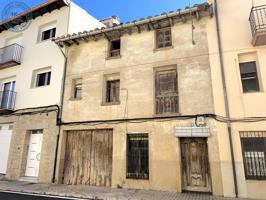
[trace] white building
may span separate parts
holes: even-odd
[[[59,115],[59,105],[60,107],[65,62],[65,58],[59,47],[55,43],[51,41],[51,38],[62,35],[71,34],[74,32],[81,32],[105,26],[81,8],[72,2],[64,0],[49,0],[21,14],[0,23],[0,83],[1,87],[0,100],[0,174],[6,174],[6,178],[16,180],[25,177],[31,177],[38,178],[38,182],[51,182],[53,178],[53,172],[57,141],[58,128],[56,125]],[[25,26],[21,25],[21,20],[28,16],[32,18]],[[10,29],[8,28],[16,24],[15,28]],[[17,28],[23,28],[19,32]]]

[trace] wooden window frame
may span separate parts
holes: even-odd
[[[243,160],[243,161],[245,176],[247,180],[266,180],[266,132],[264,131],[250,131],[248,132],[240,132],[240,137]],[[259,142],[254,145],[256,141]]]
[[[155,32],[155,50],[165,49],[173,47],[172,29],[172,27],[163,27],[165,28],[156,29]],[[169,30],[170,32],[170,41],[165,41],[164,39],[163,44],[163,46],[161,47],[159,47],[158,37],[158,33],[161,32],[163,32],[164,38],[165,40],[165,32]],[[166,42],[167,44],[168,42],[172,43],[168,46],[166,46]]]
[[[171,66],[169,66],[159,67],[154,70],[154,115],[157,116],[172,116],[179,115],[179,97],[178,80],[178,73],[177,66],[175,65]],[[164,96],[165,98],[170,97],[168,98],[172,97],[174,102],[176,102],[176,112],[158,112],[157,102],[157,98],[159,98],[161,97],[157,95],[157,89],[158,85],[157,80],[157,74],[160,73],[164,73],[171,72],[171,71],[175,72],[176,76],[176,91],[171,95],[165,95],[160,96],[163,98]]]
[[[120,79],[116,79],[114,80],[107,80],[106,83],[106,97],[105,102],[109,104],[116,103],[120,102]],[[111,87],[113,83],[115,88],[114,91],[115,89],[115,96],[114,94],[112,98],[111,96],[111,92],[112,88]],[[117,85],[118,83],[118,87]]]
[[[121,58],[121,38],[117,38],[115,39],[109,40],[108,45],[108,54],[107,59],[120,58]],[[120,49],[114,50],[112,48],[112,43],[116,41],[119,41],[120,43]]]
[[[127,142],[126,153],[127,151],[126,158],[126,178],[128,179],[145,180],[149,180],[149,134],[145,133],[141,134],[127,134]],[[137,140],[142,141],[142,145],[139,141],[137,145],[138,146],[133,147],[132,148],[133,144],[130,145],[130,141],[134,139]],[[130,163],[136,155],[141,156],[137,158],[135,158],[139,160],[134,162],[136,163]],[[141,148],[136,150],[134,155],[133,148]],[[132,166],[136,165],[137,169],[132,169]],[[144,145],[148,145],[146,146],[144,148]],[[131,148],[132,146],[131,151],[130,150],[130,146]],[[144,141],[146,142],[144,144],[143,140]],[[137,154],[135,153],[138,152]],[[140,164],[141,166],[138,165]]]

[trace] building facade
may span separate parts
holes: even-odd
[[[56,178],[58,183],[71,184],[84,184],[88,185],[172,191],[194,191],[211,192],[217,195],[223,195],[219,152],[217,148],[218,142],[217,132],[213,116],[214,110],[210,68],[207,30],[208,22],[212,15],[212,9],[210,5],[204,4],[192,8],[169,13],[126,24],[122,24],[112,27],[54,39],[60,46],[66,46],[68,61],[65,86],[65,90]]]
[[[7,19],[0,24],[0,82],[1,86],[0,105],[0,153],[1,157],[0,170],[0,174],[5,174],[6,179],[15,180],[29,180],[44,183],[52,182],[54,171],[55,156],[57,144],[58,126],[58,119],[60,115],[61,93],[64,71],[65,59],[62,53],[56,44],[51,41],[51,38],[71,33],[78,31],[88,30],[103,25],[81,8],[71,2],[60,0],[49,0],[17,16]],[[29,19],[25,24],[21,23],[20,19]],[[15,6],[17,4],[13,4],[8,7]],[[84,19],[81,24],[80,18]]]
[[[266,109],[264,103],[266,99],[264,88],[265,88],[265,67],[266,61],[265,57],[266,53],[265,29],[266,17],[265,19],[266,4],[266,0],[244,1],[239,0],[229,1],[218,0],[209,2],[217,5],[217,14],[215,18],[211,19],[208,28],[208,37],[212,82],[215,115],[226,116],[231,119],[229,124],[216,122],[217,128],[221,162],[223,192],[225,196],[234,196],[256,198],[260,198],[264,199],[266,196],[266,146],[265,139],[266,121],[265,123]],[[224,76],[224,85],[223,82],[222,73]],[[230,136],[232,144],[230,146]],[[220,54],[218,53],[220,46]],[[219,32],[220,38],[217,35]]]

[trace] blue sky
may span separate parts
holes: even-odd
[[[72,0],[77,4],[85,9],[92,15],[98,19],[106,18],[114,15],[118,15],[122,22],[132,21],[140,18],[144,18],[151,15],[155,15],[164,12],[178,9],[179,8],[183,8],[189,5],[189,0]],[[21,1],[25,3],[29,6],[32,7],[36,5],[45,1],[46,0],[0,0],[0,10],[2,15],[3,9],[8,3],[15,1]],[[204,0],[191,0],[192,5],[198,3],[206,2]],[[2,20],[2,16],[1,17],[1,22]]]

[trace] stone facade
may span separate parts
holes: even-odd
[[[194,32],[195,44],[192,43],[190,23],[177,23],[171,27],[172,35],[172,46],[161,50],[155,48],[155,30],[145,31],[140,33],[124,34],[121,38],[121,57],[107,59],[109,43],[106,38],[101,38],[96,41],[83,42],[67,48],[68,61],[62,122],[62,128],[60,134],[59,152],[57,173],[57,182],[61,184],[63,176],[67,130],[113,129],[113,155],[112,178],[112,187],[117,187],[171,191],[182,191],[182,181],[180,141],[175,135],[175,127],[195,126],[195,119],[182,119],[181,116],[214,113],[211,79],[206,26],[208,21],[208,17],[204,17],[196,22]],[[155,70],[168,69],[169,67],[177,69],[178,78],[179,118],[165,119],[156,119],[155,108]],[[149,133],[149,180],[134,180],[126,178],[126,137],[127,133]],[[212,194],[222,195],[220,162],[216,127],[216,122],[208,117],[206,124],[210,129],[211,135],[208,139],[208,150],[211,175]],[[113,105],[107,105],[103,103],[104,98],[105,76],[117,76],[120,80],[120,103]],[[78,79],[82,81],[82,99],[73,100],[73,82]],[[152,118],[148,120],[115,123],[107,122],[105,120],[126,119],[133,119],[135,118]],[[94,121],[103,120],[103,122],[96,123],[90,122],[81,124],[82,121]]]

